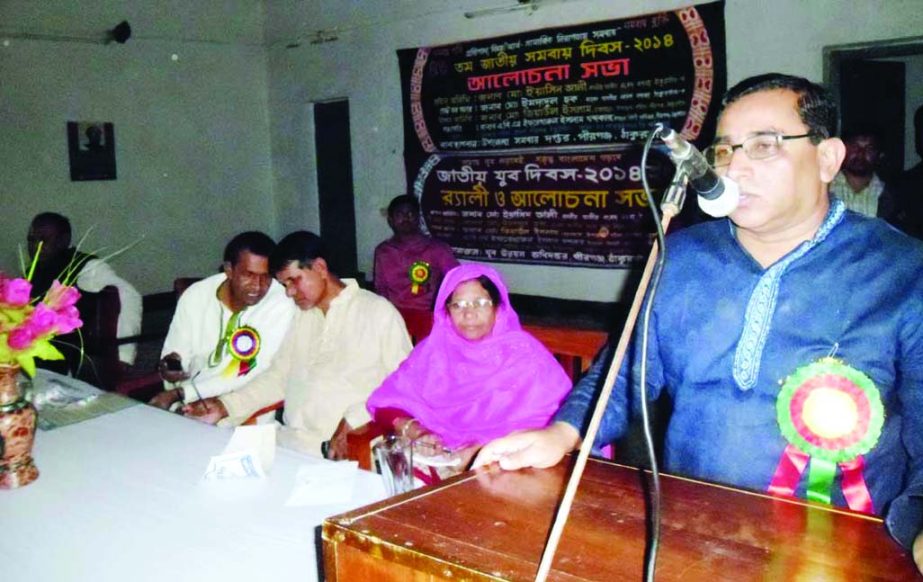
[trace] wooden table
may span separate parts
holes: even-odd
[[[487,471],[463,474],[433,489],[422,489],[325,520],[323,527],[324,563],[328,581],[386,580],[533,580],[555,509],[565,486],[565,465],[550,469],[513,472]],[[918,576],[908,553],[891,539],[878,519],[807,502],[790,501],[664,475],[662,532],[656,580],[778,580],[914,580]],[[635,469],[592,459],[588,464],[548,580],[642,580],[645,541],[645,512],[641,473]]]

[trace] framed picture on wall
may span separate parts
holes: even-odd
[[[113,123],[105,122],[86,122],[68,121],[67,126],[67,132],[71,181],[106,180],[116,180],[116,171],[114,128]]]

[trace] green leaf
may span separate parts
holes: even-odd
[[[33,357],[22,354],[16,357],[16,361],[18,362],[22,369],[28,376],[33,377],[35,374],[36,368]]]
[[[47,340],[43,340],[35,343],[29,351],[33,357],[39,358],[45,360],[59,360],[64,359],[63,354]]]

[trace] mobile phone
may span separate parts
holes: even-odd
[[[181,361],[175,358],[166,358],[164,361],[165,368],[169,371],[182,371],[182,365]]]

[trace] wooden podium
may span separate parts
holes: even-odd
[[[533,580],[565,481],[565,463],[551,469],[504,472],[497,470],[464,473],[434,488],[422,489],[327,519],[323,526],[324,567],[327,581],[386,581]],[[881,520],[817,504],[779,498],[668,476],[662,478],[663,499],[662,532],[655,580],[759,581],[912,580],[919,578],[910,555],[888,536]],[[571,581],[642,580],[645,543],[645,501],[642,476],[639,470],[593,459],[588,463],[548,580]]]

